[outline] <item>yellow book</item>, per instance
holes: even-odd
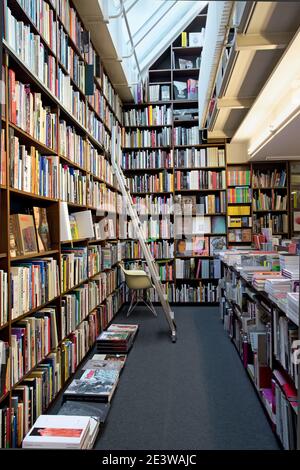
[[[187,47],[187,32],[183,31],[185,32],[182,32],[181,37],[181,46],[183,47]]]
[[[228,216],[229,215],[231,215],[236,216],[234,215],[240,216],[245,215],[250,215],[250,206],[229,206],[227,209]]]
[[[237,228],[235,227],[239,228],[242,227],[242,222],[240,217],[229,217],[228,226],[231,228]]]

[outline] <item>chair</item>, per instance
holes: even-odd
[[[154,316],[158,316],[151,301],[149,297],[149,289],[155,287],[152,283],[151,278],[145,271],[141,270],[126,270],[121,262],[120,266],[125,276],[125,280],[127,285],[131,292],[131,302],[127,314],[127,318],[141,301],[142,301],[153,314]],[[146,301],[143,295],[146,289]]]

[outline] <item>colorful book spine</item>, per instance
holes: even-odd
[[[199,128],[196,126],[187,128],[178,126],[174,128],[173,133],[173,141],[174,145],[199,145],[200,143],[200,137]]]
[[[72,248],[62,248],[61,265],[61,291],[64,292],[72,288],[80,283],[85,281],[88,277],[88,252],[87,247],[76,247]]]
[[[154,192],[152,193],[161,192],[172,192],[174,189],[174,178],[172,173],[166,171],[162,171],[157,174],[153,175],[149,174],[141,175],[136,175],[128,180],[128,184],[131,192]]]
[[[216,147],[211,147],[198,149],[194,147],[195,148],[179,149],[175,149],[174,158],[175,167],[179,169],[182,168],[208,167],[225,167],[225,154],[224,149]]]
[[[1,138],[0,145],[0,185],[6,185],[7,183],[7,162],[6,141],[6,136],[5,129],[1,129],[0,140]]]
[[[176,287],[175,294],[175,301],[182,303],[189,303],[189,302],[193,303],[210,302],[208,303],[214,302],[218,302],[219,297],[217,285],[209,282],[207,283],[203,283],[200,281],[198,286],[194,286],[190,284],[182,284]]]
[[[40,196],[56,199],[59,197],[59,187],[58,183],[59,171],[59,157],[44,156],[34,147],[27,147],[24,145],[20,144],[19,138],[15,136],[13,131],[11,130],[9,143],[10,147],[10,187]]]
[[[67,165],[60,164],[60,199],[64,201],[81,205],[85,206],[87,203],[86,178],[86,176],[79,170]]]
[[[122,167],[124,170],[135,169],[150,169],[155,168],[159,169],[164,168],[172,168],[173,162],[172,153],[159,149],[155,151],[123,152],[122,157]]]
[[[225,189],[226,185],[226,175],[225,171],[208,171],[204,170],[180,171],[176,170],[175,177],[176,184],[175,186],[176,190],[180,190],[184,189],[193,190],[210,189],[214,190],[221,189]]]
[[[63,338],[76,329],[83,320],[87,317],[89,313],[88,294],[88,284],[86,283],[75,289],[71,293],[67,294],[62,297],[61,308],[61,332]]]
[[[123,122],[125,126],[155,126],[172,125],[172,112],[170,107],[165,106],[153,106],[151,105],[142,109],[136,109],[134,108],[128,111],[123,112]]]
[[[15,319],[27,312],[40,306],[58,296],[60,291],[58,281],[59,277],[57,261],[52,258],[39,259],[29,260],[23,263],[12,266],[10,270],[11,278],[11,304],[12,308],[11,313],[11,318]]]
[[[130,148],[131,147],[135,148],[150,147],[166,147],[171,146],[171,129],[166,127],[159,130],[144,130],[138,129],[135,131],[126,132],[124,128],[122,128],[122,146]]]
[[[86,168],[87,142],[82,136],[77,134],[75,128],[67,124],[65,120],[60,120],[59,128],[60,142],[60,154],[79,166],[84,169]]]

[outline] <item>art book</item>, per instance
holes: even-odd
[[[109,384],[113,385],[118,381],[119,375],[119,371],[116,369],[105,369],[101,368],[103,369],[89,369],[85,370],[83,374],[80,378],[80,380],[93,381],[102,381],[104,385],[105,384]]]
[[[226,249],[226,236],[213,236],[215,237],[210,237],[210,255],[213,256],[218,253],[218,252],[223,250]]]
[[[116,382],[113,384],[105,382],[101,380],[90,380],[74,379],[64,393],[64,400],[84,400],[104,402],[109,402],[111,399],[114,392],[116,386]]]
[[[36,231],[38,247],[39,252],[42,252],[51,250],[51,243],[48,222],[47,217],[47,213],[46,208],[38,207],[33,207],[33,213]]]
[[[90,423],[90,417],[85,416],[40,415],[34,425],[28,433],[22,443],[23,448],[58,448],[62,449],[66,448],[73,449],[79,449],[83,448],[89,435]]]
[[[192,249],[193,255],[209,256],[209,238],[207,237],[200,236],[196,236],[192,238]]]
[[[18,247],[21,254],[34,254],[38,252],[35,227],[33,216],[28,214],[12,214],[11,217],[11,228],[13,231],[13,236],[16,241]]]

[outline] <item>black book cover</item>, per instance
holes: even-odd
[[[85,95],[90,96],[92,96],[94,93],[94,69],[93,65],[85,65]]]

